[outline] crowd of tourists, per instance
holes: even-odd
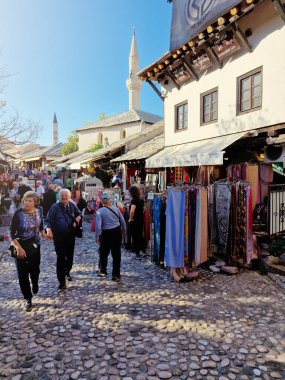
[[[25,301],[25,308],[28,312],[33,308],[32,297],[39,292],[39,282],[41,255],[41,237],[48,241],[53,241],[56,254],[56,271],[58,282],[58,292],[64,292],[68,281],[72,281],[71,270],[72,270],[76,237],[83,237],[77,232],[81,229],[84,210],[87,204],[83,197],[79,184],[72,185],[68,180],[70,176],[64,181],[61,175],[43,171],[34,171],[22,173],[20,171],[12,177],[7,173],[1,174],[1,204],[4,208],[8,208],[12,215],[10,228],[11,242],[10,251],[15,260],[20,288]],[[101,197],[101,205],[96,214],[95,242],[99,245],[99,261],[98,276],[106,278],[107,272],[108,257],[111,251],[112,259],[112,281],[120,281],[121,251],[122,239],[127,230],[126,222],[119,209],[112,204],[110,193],[104,192]],[[128,222],[132,227],[133,243],[135,252],[138,256],[143,247],[142,231],[143,227],[143,205],[138,188],[133,186],[129,189],[131,198],[130,216]],[[35,189],[30,188],[28,180],[31,175],[35,181]],[[7,196],[11,203],[7,202]]]

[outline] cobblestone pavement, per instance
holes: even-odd
[[[73,281],[68,283],[68,290],[58,296],[55,269],[55,255],[52,243],[43,243],[39,294],[33,300],[35,306],[29,314],[24,310],[13,260],[5,255],[1,261],[0,294],[0,379],[26,380],[39,379],[80,379],[123,380],[188,379],[224,380],[229,379],[285,379],[285,338],[284,325],[285,313],[284,290],[267,277],[251,271],[243,271],[233,277],[201,271],[199,279],[190,283],[178,284],[170,281],[169,273],[151,264],[147,260],[135,261],[132,253],[124,252],[122,260],[122,279],[120,283],[112,282],[110,278],[101,279],[96,276],[94,264],[99,261],[92,235],[85,232],[84,239],[77,241]]]

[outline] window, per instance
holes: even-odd
[[[218,120],[218,88],[216,88],[201,94],[201,125],[210,123],[214,122]]]
[[[103,145],[103,134],[100,132],[99,131],[97,142],[99,145]]]
[[[262,68],[259,68],[238,78],[238,100],[237,104],[238,106],[237,110],[237,114],[253,111],[261,108],[262,104]]]
[[[186,102],[183,103],[176,106],[176,131],[178,131],[187,129],[188,121],[188,103]]]
[[[120,130],[120,138],[122,139],[126,138],[126,133],[125,129],[121,129],[123,130]]]

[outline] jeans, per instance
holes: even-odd
[[[107,269],[108,257],[111,250],[113,262],[113,269],[112,273],[113,277],[120,277],[121,252],[121,244],[122,238],[121,227],[117,227],[113,229],[103,230],[101,236],[100,259],[100,269],[101,273],[107,273]]]
[[[57,262],[56,266],[57,272],[57,277],[60,284],[65,284],[65,275],[70,274],[73,264],[74,251],[75,241],[75,236],[73,232],[67,232],[59,234],[54,233],[54,243],[55,249],[57,256]]]

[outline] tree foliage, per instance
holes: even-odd
[[[103,120],[109,117],[103,112],[99,114],[99,120]]]
[[[41,132],[42,128],[39,122],[35,122],[31,120],[22,118],[16,109],[8,106],[5,100],[0,98],[0,151],[3,152],[10,147],[12,143],[16,145],[21,145],[34,142],[37,140]],[[0,94],[3,94],[3,90],[7,87],[9,75],[4,70],[0,68]]]
[[[78,145],[79,139],[79,137],[77,133],[73,130],[67,140],[69,141],[62,147],[61,152],[62,153],[65,155],[71,154],[72,153],[78,151],[79,147]]]
[[[93,144],[93,146],[92,144],[88,150],[88,152],[95,152],[100,149],[103,148],[103,145],[99,144]]]

